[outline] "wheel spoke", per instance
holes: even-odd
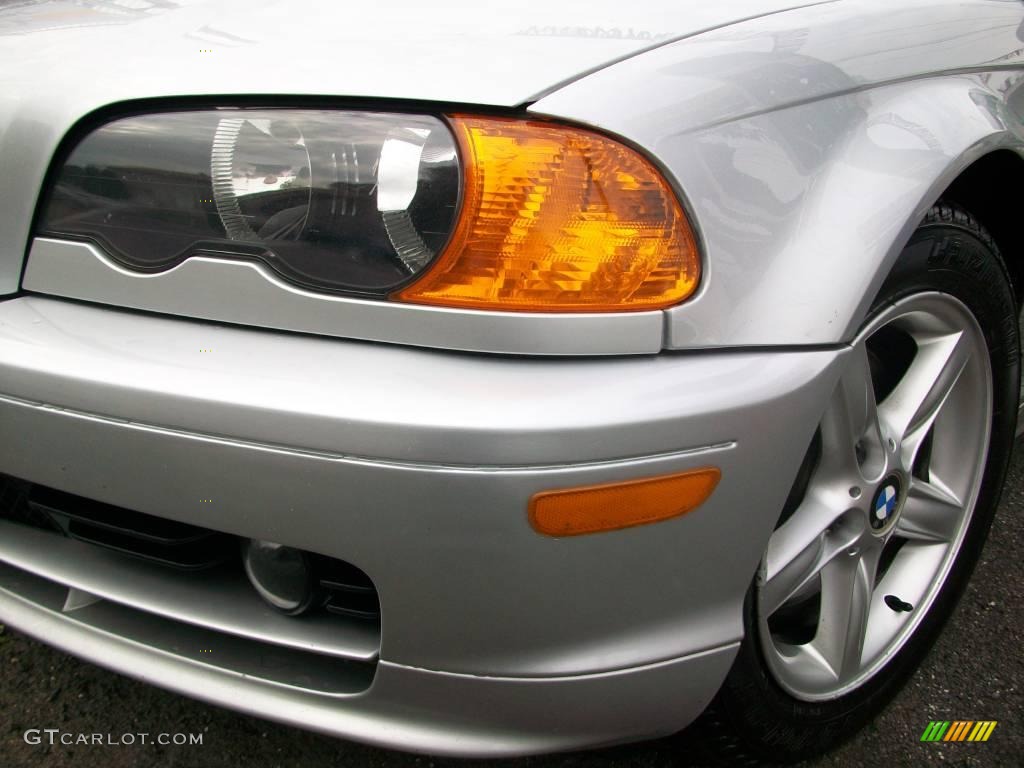
[[[902,547],[878,584],[878,592],[882,595],[892,594],[912,606],[914,610],[920,609],[922,601],[933,582],[934,576],[941,566],[949,547],[910,541]]]
[[[849,678],[859,673],[881,546],[871,544],[856,554],[834,558],[821,572],[822,586],[821,608],[817,633],[813,643],[821,655],[829,664],[838,680]]]
[[[911,467],[921,444],[960,377],[970,357],[969,345],[960,331],[943,335],[917,339],[918,351],[902,380],[879,407],[881,417],[893,434],[902,437],[904,467]]]
[[[884,451],[875,393],[872,381],[866,345],[860,343],[851,351],[845,368],[821,425],[823,442],[823,465],[825,469],[844,473],[865,464],[865,470],[869,475],[878,473],[884,464]],[[859,458],[856,449],[859,444],[863,452]]]
[[[984,333],[968,307],[945,292],[927,291],[896,299],[880,309],[842,357],[842,371],[819,424],[810,474],[799,476],[803,499],[770,536],[757,583],[758,638],[768,670],[783,689],[801,701],[826,701],[857,691],[884,668],[916,630],[949,574],[976,501],[979,475],[984,469],[992,418],[992,372]],[[874,508],[884,501],[887,513],[879,518]]]
[[[905,503],[894,530],[895,535],[916,541],[936,543],[947,543],[951,541],[961,523],[964,510],[962,501],[934,474],[928,482],[917,479],[912,480]]]
[[[840,516],[826,500],[810,494],[792,516],[771,537],[766,555],[760,595],[761,610],[769,616],[812,581],[826,564],[852,544],[862,532],[860,528],[836,521]]]

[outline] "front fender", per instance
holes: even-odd
[[[918,33],[921,16],[906,15],[906,39],[901,48],[892,49],[893,18],[863,16],[857,39],[877,50],[852,52],[827,44],[849,34],[858,16],[836,16],[846,24],[806,23],[809,10],[752,22],[752,29],[701,41],[701,37],[667,46],[599,72],[535,103],[530,111],[583,122],[618,135],[647,151],[676,183],[700,233],[705,256],[703,282],[695,298],[666,312],[666,346],[670,348],[840,344],[854,336],[897,256],[926,211],[969,164],[993,150],[1008,149],[1024,155],[1024,72],[1020,71],[1021,11],[1019,4],[968,2],[977,16],[944,5]],[[921,35],[954,34],[943,44]],[[603,90],[622,95],[614,100],[597,98]],[[853,14],[838,3],[830,13]],[[876,30],[891,30],[878,42]]]

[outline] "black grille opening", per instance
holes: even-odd
[[[33,519],[49,518],[55,528],[71,538],[105,547],[174,567],[190,569],[210,568],[226,561],[231,555],[231,536],[195,526],[165,519],[103,503],[42,486],[30,486],[25,500]]]
[[[362,620],[378,620],[380,612],[379,603],[376,591],[368,576],[357,568],[345,562],[316,555],[313,559],[324,607],[328,612]]]
[[[0,518],[4,518],[175,569],[193,571],[218,567],[243,570],[238,536],[163,518],[101,502],[0,474]],[[380,622],[379,596],[370,578],[358,568],[341,560],[311,553],[318,587],[315,609],[365,622]]]

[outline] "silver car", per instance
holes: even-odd
[[[704,736],[732,760],[792,762],[824,751],[869,721],[909,677],[947,619],[980,554],[1003,484],[1019,408],[1018,312],[1024,290],[1019,188],[1024,177],[1024,5],[1018,0],[766,0],[471,3],[143,0],[39,0],[0,7],[0,621],[86,660],[193,697],[298,726],[397,749],[452,755],[520,755],[603,745],[675,733],[701,716]]]

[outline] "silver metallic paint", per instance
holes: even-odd
[[[269,269],[253,262],[194,257],[165,272],[153,274],[135,272],[117,265],[92,244],[37,237],[33,242],[22,287],[50,294],[188,317],[212,319],[253,326],[445,349],[483,349],[500,354],[581,355],[653,354],[661,350],[664,330],[664,313],[657,311],[610,315],[600,313],[548,314],[485,312],[347,298],[303,290],[276,277]]]
[[[0,302],[0,471],[146,512],[335,554],[367,570],[380,590],[384,620],[379,673],[365,696],[331,700],[282,691],[103,635],[0,590],[3,620],[78,655],[182,692],[287,722],[389,746],[453,754],[516,754],[597,744],[671,732],[696,716],[723,680],[742,629],[740,606],[781,505],[848,352],[842,347],[801,351],[710,351],[596,360],[494,358],[243,329],[26,296]],[[334,68],[329,24],[313,24],[306,60],[285,68],[261,52],[259,37],[279,28],[271,2],[255,4],[250,29],[198,5],[120,26],[0,37],[3,54],[19,64],[0,69],[0,294],[16,290],[41,179],[62,136],[92,110],[129,99],[215,94],[366,96],[514,106],[544,94],[531,111],[599,126],[646,149],[683,191],[707,245],[707,276],[696,299],[666,313],[666,346],[683,348],[845,342],[917,218],[969,161],[997,148],[1022,151],[1022,6],[1017,0],[841,2],[723,26],[742,17],[785,10],[779,2],[625,4],[608,1],[503,10],[435,29],[399,11],[403,34],[379,27],[349,47],[378,66]],[[536,490],[686,469],[712,462],[723,468],[722,486],[701,510],[671,522],[569,541],[540,538],[525,525],[525,501]],[[543,352],[553,334],[561,354],[594,354],[546,324],[501,331],[481,317],[480,338],[436,336],[434,344],[473,350]],[[664,37],[612,40],[557,31],[580,18],[623,25],[682,23]],[[237,296],[218,289],[192,309],[206,317],[253,319]],[[370,336],[412,344],[399,307]],[[225,51],[219,70],[193,51],[212,42]],[[109,289],[112,276],[88,275],[84,287]],[[325,327],[319,300],[303,321]],[[548,22],[554,33],[511,34]],[[169,308],[184,297],[152,297]],[[219,504],[199,506],[214,490]]]
[[[529,107],[532,113],[581,121],[625,137],[655,156],[684,192],[705,240],[705,272],[699,296],[666,312],[668,348],[704,348],[758,345],[831,343],[852,339],[897,255],[928,208],[968,164],[1001,147],[1024,155],[1024,10],[1020,2],[1003,0],[955,2],[848,0],[751,20],[664,46],[580,79]]]
[[[575,334],[566,317],[413,308],[437,313],[434,319],[400,305],[376,303],[373,322],[335,325],[338,302],[356,302],[306,294],[304,303],[291,300],[304,294],[268,276],[286,309],[272,321],[276,327],[339,333],[344,336],[502,353],[559,354],[650,353],[654,344],[674,349],[837,343],[851,339],[898,254],[928,208],[970,163],[1000,148],[1024,155],[1024,71],[960,74],[876,87],[702,128],[685,128],[685,105],[679,108],[680,130],[663,137],[654,117],[627,124],[618,109],[601,124],[645,147],[657,147],[657,156],[680,179],[703,235],[705,260],[700,291],[687,302],[663,313],[619,313],[578,317],[597,334]],[[65,259],[74,247],[42,239],[40,267],[30,261],[27,288],[74,297],[236,322],[254,322],[254,306],[225,284],[234,271],[208,259],[195,259],[185,275],[134,276],[96,253],[70,266]],[[600,104],[594,92],[577,95],[580,104]],[[620,82],[604,83],[603,90],[622,90]],[[537,104],[531,109],[558,109],[557,94],[554,105]]]
[[[90,595],[77,587],[43,577],[0,560],[0,590],[44,612],[59,614],[65,621],[145,647],[153,655],[170,655],[208,667],[257,679],[271,686],[330,695],[362,693],[370,688],[378,667],[377,661],[364,662],[323,654],[289,645],[249,639],[239,634],[229,634],[193,621],[187,622],[167,618],[152,610],[141,610],[133,606]],[[4,529],[2,545],[5,554],[16,552],[28,532],[47,538],[54,546],[47,559],[73,554],[62,540],[17,524],[9,524]],[[161,593],[148,593],[149,608],[159,608]],[[249,599],[261,602],[250,590]]]
[[[451,354],[214,326],[36,298],[0,302],[0,468],[15,476],[144,512],[340,557],[364,570],[376,583],[383,612],[381,659],[431,669],[482,675],[539,676],[583,674],[651,663],[734,642],[741,635],[740,605],[843,358],[842,351],[662,356],[613,360],[524,360]],[[721,467],[723,478],[713,497],[695,513],[654,526],[564,540],[538,536],[526,522],[527,500],[536,491],[681,471],[710,464]],[[708,561],[708,541],[735,539],[725,554]]]
[[[882,280],[923,213],[970,162],[999,148],[1024,154],[1024,14],[1017,0],[924,1],[845,0],[765,15],[665,43],[565,85],[529,107],[531,113],[586,123],[625,138],[655,158],[681,190],[702,236],[705,253],[702,283],[696,297],[664,313],[664,338],[654,339],[654,312],[641,319],[622,312],[585,320],[606,344],[587,333],[573,333],[565,317],[464,312],[381,303],[357,316],[341,313],[338,299],[295,290],[273,278],[252,288],[277,297],[287,309],[260,324],[360,338],[498,353],[557,354],[647,353],[656,343],[670,349],[835,343],[852,338]],[[48,246],[38,250],[42,264],[31,267],[29,287],[42,292],[240,323],[255,321],[252,300],[224,284],[232,273],[211,259],[196,259],[184,272],[134,277],[103,257],[82,260],[71,277]]]
[[[298,622],[269,607],[258,598],[243,575],[233,580],[211,579],[204,573],[181,574],[171,582],[167,581],[165,567],[134,558],[126,558],[90,544],[55,537],[51,533],[0,520],[0,561],[57,582],[70,584],[89,594],[180,621],[202,626],[221,632],[332,656],[360,661],[373,661],[378,657],[379,634],[371,624],[364,622],[336,622],[329,615],[309,616]]]
[[[683,14],[676,3],[623,4],[617,0],[567,0],[557,3],[513,3],[483,11],[477,3],[454,0],[430,4],[398,0],[340,6],[332,0],[303,0],[300,8],[273,0],[247,0],[243,13],[231,0],[180,0],[141,12],[83,1],[0,8],[0,179],[0,295],[16,290],[33,215],[44,176],[61,139],[80,119],[102,107],[138,99],[252,95],[274,101],[275,95],[414,100],[513,107],[587,71],[653,46],[740,19],[801,5],[780,0],[730,0],[714,3],[690,3]],[[284,39],[301,48],[302,56],[281,55]]]
[[[0,613],[6,621],[40,640],[99,665],[219,705],[297,726],[387,747],[454,756],[512,756],[608,744],[668,734],[698,715],[730,667],[737,647],[731,646],[637,668],[600,674],[534,679],[449,674],[381,661],[371,687],[365,694],[329,697],[308,692],[290,691],[170,654],[152,652],[140,645],[89,628],[57,613],[40,608],[0,588]]]

